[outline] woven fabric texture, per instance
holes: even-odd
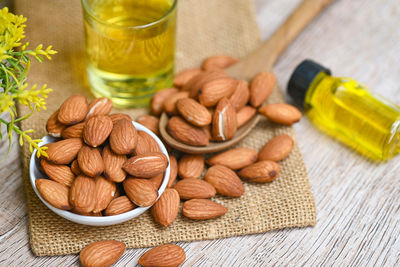
[[[23,149],[22,157],[28,206],[30,242],[33,252],[39,256],[77,253],[86,245],[91,242],[104,239],[115,239],[124,242],[129,248],[145,247],[178,241],[190,241],[211,239],[265,232],[275,229],[312,226],[316,223],[316,213],[315,206],[301,154],[296,143],[291,155],[281,162],[281,172],[274,182],[266,184],[255,184],[245,183],[245,194],[240,198],[215,197],[216,201],[225,205],[229,210],[227,214],[217,219],[205,221],[192,221],[179,214],[173,225],[167,228],[162,228],[155,223],[148,212],[137,218],[119,225],[104,227],[91,227],[72,223],[58,216],[45,207],[35,194],[29,182],[28,163],[30,155],[26,145]],[[28,17],[27,38],[31,44],[52,44],[59,52],[52,61],[41,64],[32,64],[29,80],[30,84],[41,84],[46,83],[55,90],[48,99],[48,109],[34,115],[28,120],[22,122],[22,129],[35,129],[34,137],[39,138],[46,134],[45,125],[47,119],[69,95],[80,93],[90,96],[85,75],[84,38],[81,6],[79,1],[58,1],[48,0],[34,1],[16,0],[16,14],[22,14]],[[239,58],[244,56],[260,44],[260,37],[251,0],[180,0],[178,7],[178,31],[176,61],[176,70],[199,65],[205,57],[216,54],[228,54]],[[269,139],[281,133],[289,134],[295,139],[293,128],[274,125],[262,120],[246,139],[238,145],[258,149]],[[278,87],[267,101],[283,103],[284,99]],[[122,111],[130,114],[133,118],[146,112],[146,109]],[[22,107],[20,112],[27,112]]]

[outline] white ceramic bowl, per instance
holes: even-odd
[[[119,215],[98,217],[78,215],[69,211],[58,209],[54,207],[44,200],[38,191],[37,186],[36,188],[35,180],[41,178],[47,178],[47,176],[39,170],[39,161],[36,155],[36,150],[34,150],[31,157],[29,169],[30,173],[30,181],[33,188],[36,194],[43,203],[51,210],[60,216],[75,223],[88,225],[95,226],[105,226],[117,224],[127,221],[140,215],[152,206],[146,207],[138,207],[133,210]],[[165,147],[159,138],[151,131],[142,125],[136,122],[132,122],[138,131],[143,131],[147,133],[153,137],[156,141],[162,152],[165,154],[169,161],[168,153]],[[163,181],[158,191],[159,197],[161,196],[165,189],[168,183],[170,175],[170,168],[169,163],[164,176]],[[48,135],[41,139],[44,141],[38,145],[41,145],[57,141],[57,139]]]

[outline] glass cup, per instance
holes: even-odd
[[[171,86],[173,78],[176,23],[176,12],[177,0],[82,0],[84,19],[86,43],[87,68],[88,78],[92,92],[96,97],[103,96],[111,98],[116,106],[123,107],[140,107],[147,106],[152,95],[159,90]]]

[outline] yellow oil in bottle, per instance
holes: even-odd
[[[84,12],[88,77],[93,95],[110,97],[117,106],[130,107],[146,106],[151,97],[157,90],[171,86],[173,77],[176,18],[175,0],[82,0]]]
[[[362,154],[372,159],[380,161],[389,159],[399,153],[400,129],[400,107],[370,92],[367,88],[351,78],[330,77],[330,71],[311,61],[305,61],[297,67],[297,78],[293,74],[288,88],[291,95],[298,99],[301,97],[293,91],[302,92],[301,86],[308,84],[308,88],[303,91],[303,103],[306,114],[314,125],[316,125],[319,129],[336,138]],[[297,79],[297,83],[292,79]]]

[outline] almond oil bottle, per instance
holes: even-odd
[[[376,95],[371,92],[363,85],[351,78],[339,77],[332,77],[330,70],[310,60],[305,60],[297,66],[290,79],[288,85],[288,92],[297,104],[303,107],[307,116],[314,125],[324,132],[337,139],[366,156],[374,160],[381,161],[387,160],[399,153],[400,111],[400,107],[386,99]]]

